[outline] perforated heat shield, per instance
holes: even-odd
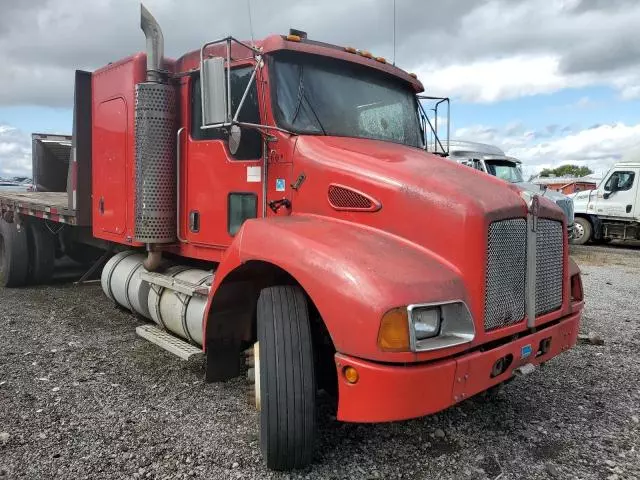
[[[175,129],[176,95],[173,86],[154,83],[141,83],[136,85],[135,130],[135,178],[136,182],[135,203],[135,240],[144,243],[170,243],[176,241],[176,191],[175,180],[176,176]]]

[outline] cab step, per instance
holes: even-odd
[[[149,324],[136,327],[136,331],[137,335],[186,361],[203,358],[205,353],[199,348],[161,329],[154,325]]]
[[[140,278],[152,285],[169,289],[192,297],[195,295],[207,296],[209,292],[209,287],[206,285],[198,285],[179,279],[174,278],[170,276],[152,272],[141,272]]]

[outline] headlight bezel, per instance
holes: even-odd
[[[449,300],[451,301],[414,304],[407,305],[407,314],[409,325],[409,338],[410,348],[412,352],[420,352],[436,350],[450,347],[472,342],[475,337],[475,325],[469,309],[465,302],[461,300]],[[416,334],[414,313],[422,309],[438,309],[440,318],[439,326],[437,334],[426,338],[418,339]]]

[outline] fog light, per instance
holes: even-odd
[[[359,380],[359,375],[357,371],[354,367],[348,366],[344,368],[343,373],[345,378],[349,383],[354,384]]]

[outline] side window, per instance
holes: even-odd
[[[200,75],[195,73],[191,83],[191,135],[194,140],[214,140],[227,139],[227,131],[223,129],[201,129],[202,121]],[[233,158],[239,160],[252,160],[259,159],[262,154],[262,140],[260,132],[254,129],[241,127],[242,135],[240,146]],[[234,114],[239,105],[253,70],[252,66],[231,69],[231,104],[232,114]],[[258,97],[256,83],[254,82],[251,87],[238,117],[239,122],[259,124],[260,120],[258,104]]]
[[[623,191],[630,190],[633,184],[635,177],[635,173],[630,171],[616,171],[611,175],[606,183],[604,188],[606,192],[619,191]]]

